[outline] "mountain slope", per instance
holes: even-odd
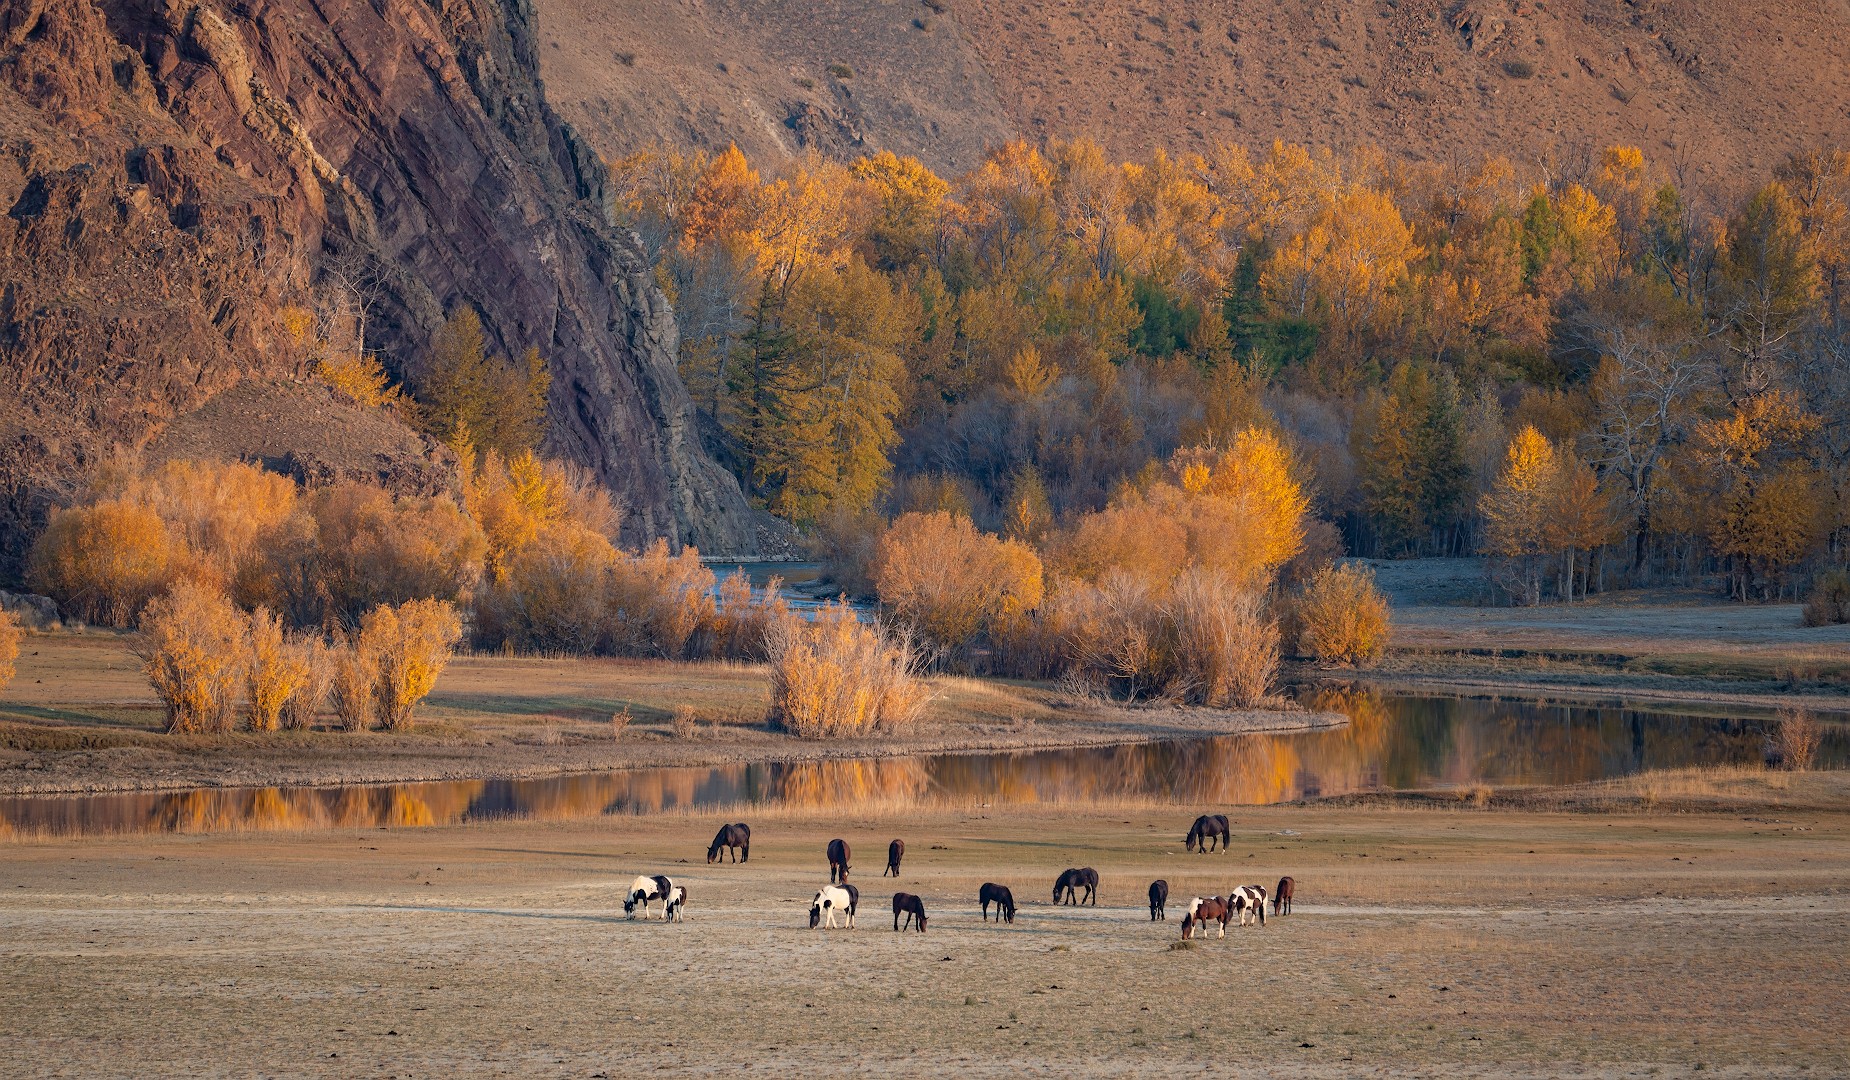
[[[607,154],[663,139],[712,147],[733,139],[761,162],[812,145],[839,155],[880,148],[916,154],[941,172],[968,166],[973,147],[1009,136],[1095,138],[1119,155],[1193,151],[1222,139],[1259,147],[1278,139],[1342,148],[1368,143],[1410,160],[1496,153],[1562,170],[1574,168],[1587,147],[1633,143],[1667,171],[1679,165],[1690,188],[1719,197],[1764,179],[1770,164],[1791,149],[1850,141],[1850,5],[1841,0],[1796,5],[1757,0],[1722,5],[1686,0],[1463,0],[1380,0],[1365,4],[1324,4],[1301,0],[1146,0],[1133,6],[1058,0],[967,0],[814,4],[791,0],[678,0],[650,8],[607,0],[537,0],[544,72],[554,101]],[[849,65],[851,78],[830,77],[830,64]]]
[[[304,349],[280,328],[283,305],[308,303],[333,270],[356,282],[369,311],[366,341],[400,369],[414,368],[433,329],[461,303],[478,308],[493,346],[511,355],[537,345],[553,365],[549,449],[589,466],[625,500],[633,538],[664,534],[730,554],[754,550],[750,514],[734,480],[700,450],[691,406],[674,370],[674,320],[631,239],[609,227],[601,211],[601,168],[549,110],[535,75],[528,8],[517,0],[259,0],[222,6],[141,0],[23,0],[0,9],[0,298],[0,390],[0,430],[0,573],[51,496],[115,442],[139,447],[243,381],[283,384],[304,373]],[[200,436],[226,453],[259,450]]]

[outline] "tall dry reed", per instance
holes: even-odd
[[[811,619],[789,614],[774,624],[767,639],[772,681],[771,721],[781,729],[805,738],[856,736],[894,730],[916,721],[928,698],[927,686],[916,676],[914,655],[908,642],[876,625],[862,623],[846,605],[830,604]]]

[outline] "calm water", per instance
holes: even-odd
[[[0,836],[46,832],[65,834],[432,825],[500,818],[563,819],[758,805],[830,808],[1105,802],[1124,799],[1170,800],[1201,805],[1257,804],[1362,791],[1467,784],[1572,783],[1619,776],[1650,768],[1755,762],[1761,758],[1763,722],[1636,710],[1355,692],[1326,692],[1309,696],[1306,704],[1348,713],[1347,728],[1297,734],[1229,736],[1086,749],[935,755],[901,758],[627,770],[546,778],[313,788],[204,789],[179,792],[89,796],[0,798]],[[1850,761],[1850,725],[1829,722],[1819,765],[1841,769]]]

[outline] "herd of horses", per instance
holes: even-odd
[[[1274,916],[1290,914],[1295,890],[1295,879],[1285,875],[1270,892],[1264,885],[1240,885],[1224,896],[1192,897],[1182,920],[1182,938],[1191,939],[1212,924],[1223,939],[1228,922],[1265,926],[1268,902]],[[829,866],[830,882],[816,892],[809,910],[809,928],[836,928],[838,917],[845,928],[853,929],[860,896],[858,888],[848,882],[852,849],[839,837],[828,842],[824,852]],[[642,875],[633,881],[622,907],[631,918],[639,906],[647,920],[653,904],[660,902],[663,921],[683,921],[687,890],[664,875]],[[1056,905],[1096,905],[1100,875],[1090,866],[1063,870],[1054,883],[1051,902]],[[1230,821],[1224,814],[1203,814],[1196,819],[1185,838],[1185,850],[1197,853],[1227,850],[1231,839]],[[707,852],[709,866],[730,857],[734,863],[749,861],[751,829],[743,822],[722,825]],[[893,930],[912,929],[925,933],[927,917],[922,897],[899,891],[892,897]],[[995,905],[997,922],[1014,923],[1016,904],[1011,890],[1005,885],[986,881],[977,894],[984,921],[988,923],[991,905]],[[1159,878],[1148,886],[1150,921],[1167,921],[1169,882]],[[888,847],[887,866],[881,876],[898,878],[905,848],[903,840],[893,839]]]

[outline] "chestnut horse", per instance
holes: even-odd
[[[905,850],[904,842],[900,839],[894,839],[889,843],[887,867],[881,876],[885,877],[889,873],[895,878],[899,877],[900,866]]]
[[[1058,904],[1062,903],[1062,894],[1066,897],[1066,902],[1076,906],[1082,903],[1089,903],[1096,907],[1096,890],[1098,883],[1098,875],[1095,869],[1087,868],[1069,868],[1060,875],[1053,888],[1053,903]],[[1081,886],[1085,891],[1085,899],[1081,900],[1076,891]]]
[[[979,891],[979,900],[982,907],[983,919],[987,923],[989,906],[993,901],[997,906],[997,922],[1005,921],[1012,924],[1016,909],[1011,890],[1005,886],[990,882],[982,885]]]
[[[1295,888],[1295,880],[1290,876],[1285,876],[1280,879],[1273,897],[1273,915],[1289,915]]]
[[[1230,917],[1229,904],[1219,896],[1207,898],[1196,897],[1192,899],[1182,924],[1182,938],[1187,939],[1193,937],[1203,924],[1211,921],[1218,923],[1218,937],[1224,939],[1226,923]]]
[[[896,932],[901,930],[900,919],[901,914],[905,913],[907,926],[911,926],[916,918],[917,932],[924,933],[926,928],[926,916],[922,898],[913,894],[901,892],[895,894],[892,904],[894,915],[894,928]]]
[[[830,868],[830,883],[835,884],[845,882],[849,871],[850,847],[844,840],[838,838],[830,841],[827,846],[826,853]]]
[[[1209,815],[1203,814],[1196,819],[1187,835],[1185,842],[1187,851],[1205,853],[1211,850],[1225,850],[1230,841],[1230,822],[1226,815],[1217,814]]]
[[[722,860],[724,852],[730,852],[735,863],[749,860],[750,830],[745,823],[722,825],[707,852],[707,862],[711,864]]]
[[[1150,883],[1149,890],[1150,916],[1151,921],[1166,920],[1166,903],[1169,892],[1168,882],[1162,878]]]

